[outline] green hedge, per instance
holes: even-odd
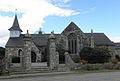
[[[80,56],[82,60],[87,60],[89,64],[90,63],[94,63],[92,64],[97,63],[104,63],[109,62],[109,61],[111,57],[110,51],[106,48],[94,48],[86,47],[82,49],[80,53]]]

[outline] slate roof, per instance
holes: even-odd
[[[120,43],[114,43],[116,47],[120,47]]]
[[[9,46],[24,46],[24,42],[22,34],[21,37],[10,37],[7,43],[6,42],[6,47]]]
[[[20,28],[19,23],[17,17],[17,15],[15,15],[15,17],[12,27],[9,29],[8,30],[12,31],[17,30],[22,32],[22,30]]]
[[[96,45],[106,45],[113,46],[115,44],[103,33],[93,33],[95,44]],[[91,36],[91,33],[85,33],[86,36],[89,37]]]
[[[31,34],[33,42],[38,46],[46,46],[48,41],[48,39],[50,35],[51,34]],[[58,40],[59,39],[61,35],[59,34],[55,34],[56,39]]]
[[[116,45],[103,33],[93,33],[95,42],[95,45],[106,45],[111,46]],[[46,46],[48,41],[48,37],[49,39],[50,34],[31,34],[33,42],[34,42],[36,46]],[[24,34],[22,34],[20,38],[18,37],[10,37],[6,45],[7,46],[23,46],[24,45],[24,41],[23,38]],[[58,40],[61,36],[61,34],[55,34],[56,39]],[[85,33],[86,36],[90,38],[91,34],[92,33]]]

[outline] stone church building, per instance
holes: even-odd
[[[11,56],[15,56],[20,57],[20,67],[23,69],[30,70],[32,67],[32,63],[36,63],[47,62],[47,66],[53,69],[56,67],[58,67],[60,63],[58,62],[60,61],[59,57],[60,55],[58,51],[57,50],[57,45],[61,44],[62,48],[63,48],[69,52],[66,52],[65,55],[65,61],[66,65],[70,66],[74,66],[71,64],[74,64],[74,60],[77,58],[80,58],[79,54],[81,50],[85,47],[93,47],[91,48],[98,47],[106,47],[109,49],[110,49],[113,60],[114,59],[119,57],[120,49],[119,51],[120,46],[118,43],[114,43],[103,33],[94,33],[92,29],[90,33],[85,33],[73,22],[72,22],[65,28],[61,34],[56,34],[53,32],[50,34],[29,34],[28,30],[26,34],[22,34],[22,30],[20,27],[17,17],[16,15],[12,26],[9,30],[10,32],[10,36],[5,46],[6,51],[7,63],[7,69],[11,68],[12,66]]]

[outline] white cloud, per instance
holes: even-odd
[[[61,2],[66,3],[72,0],[48,0],[46,1],[53,2]]]
[[[15,9],[17,9],[19,13],[20,12],[24,13],[20,19],[19,20],[20,25],[22,30],[25,31],[22,33],[25,33],[27,29],[29,29],[31,34],[32,33],[34,32],[41,27],[43,26],[41,25],[45,22],[44,19],[45,17],[50,15],[63,16],[69,16],[79,14],[79,12],[76,12],[72,10],[65,9],[59,8],[61,7],[56,6],[49,2],[50,1],[57,1],[61,3],[66,3],[71,0],[0,0],[0,11],[8,12],[9,11],[15,12]],[[8,30],[12,25],[14,17],[2,16],[0,14],[0,28],[1,26],[0,33],[0,38],[1,36],[0,42],[0,46],[3,45],[3,41],[7,42],[7,37],[9,32]],[[6,41],[5,39],[6,37]],[[5,43],[4,44],[5,46]]]
[[[115,42],[120,42],[120,37],[118,36],[114,37],[111,37],[111,40]]]
[[[93,8],[83,9],[81,10],[81,14],[87,14],[92,12],[96,10],[96,7],[91,7]]]

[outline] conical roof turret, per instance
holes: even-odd
[[[21,31],[22,33],[22,30],[20,28],[17,16],[16,14],[14,20],[12,27],[9,29],[7,30],[14,31]]]

